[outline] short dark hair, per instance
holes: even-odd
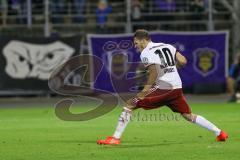
[[[134,38],[141,39],[139,40],[147,39],[145,40],[150,40],[151,38],[147,30],[143,29],[140,29],[136,30],[134,34]]]

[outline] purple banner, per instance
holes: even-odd
[[[217,31],[215,32],[151,32],[152,42],[159,42],[168,43],[174,45],[180,53],[181,52],[187,58],[188,62],[186,66],[179,71],[183,84],[183,88],[191,88],[198,83],[205,83],[224,84],[227,73],[228,59],[228,31]],[[120,77],[124,74],[134,73],[137,67],[131,67],[131,72],[129,69],[129,63],[134,62],[140,62],[140,54],[134,48],[132,40],[132,34],[115,34],[113,35],[88,35],[89,49],[90,53],[102,59],[104,66],[94,84],[94,87],[100,89],[114,92],[113,86],[110,79]],[[127,83],[123,77],[118,85],[121,85],[121,92],[129,92],[131,87]]]

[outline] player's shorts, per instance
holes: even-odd
[[[173,112],[184,113],[191,113],[191,110],[188,104],[187,103],[182,91],[182,89],[165,90],[156,88],[151,88],[150,91],[150,93],[145,96],[144,99],[134,98],[132,99],[131,103],[137,108],[142,108],[146,110],[158,108],[162,106],[168,106]]]

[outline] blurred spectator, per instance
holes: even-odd
[[[21,23],[21,17],[22,13],[21,2],[20,0],[12,0],[8,1],[8,15],[17,15],[16,23]]]
[[[73,18],[73,21],[77,23],[80,23],[84,21],[84,15],[83,17],[84,11],[84,9],[86,1],[84,0],[73,0],[74,13],[76,14],[76,17]]]
[[[190,11],[196,13],[200,13],[204,11],[205,9],[204,4],[204,0],[191,0],[190,2],[190,6],[189,7]],[[202,16],[197,15],[196,17],[200,18]]]
[[[98,4],[98,8],[96,10],[96,14],[97,28],[97,32],[100,33],[107,33],[107,29],[106,25],[107,21],[107,16],[110,15],[108,14],[112,12],[112,7],[108,5],[107,1],[105,0],[99,0]]]
[[[19,13],[21,9],[21,4],[20,0],[11,0],[10,2],[10,6],[12,10],[13,10],[17,13]]]
[[[18,16],[17,19],[17,23],[21,24],[25,24],[27,23],[28,5],[27,7],[28,3],[27,0],[11,0],[9,5],[10,5],[11,9],[10,8],[9,13],[13,15],[13,14]],[[43,1],[39,0],[32,0],[31,5],[32,3],[32,14],[43,14]]]
[[[2,24],[5,25],[6,25],[7,13],[7,9],[8,11],[7,6],[8,8],[8,4],[7,0],[1,0],[0,3],[0,7],[1,13],[0,13],[2,17]]]
[[[137,22],[142,20],[141,10],[143,6],[143,4],[139,1],[141,0],[132,0],[131,3],[132,1],[131,6],[131,17],[133,22]],[[140,26],[137,24],[133,24],[133,30],[137,30]]]
[[[176,3],[176,11],[181,12],[185,12],[189,10],[188,7],[189,7],[188,3],[189,4],[188,0],[177,0]]]
[[[56,0],[52,1],[48,1],[50,2],[50,9],[52,16],[52,22],[55,23],[63,23],[63,13],[64,15],[66,5],[65,0]]]
[[[192,12],[191,20],[198,21],[199,21],[203,20],[204,16],[204,12],[207,10],[205,10],[207,7],[205,2],[207,1],[205,0],[191,0],[189,6],[189,11]],[[191,30],[203,30],[204,28],[205,27],[201,24],[193,24],[191,28],[193,29]]]
[[[160,11],[167,12],[171,12],[176,10],[176,4],[175,0],[155,0],[155,4],[158,10]]]
[[[41,0],[32,0],[32,13],[35,14],[42,15],[44,12],[44,7],[45,1]],[[28,0],[23,0],[26,1]],[[49,2],[51,2],[50,0]]]
[[[231,66],[229,70],[229,76],[227,78],[227,88],[230,95],[229,103],[230,102],[235,102],[237,100],[236,95],[236,94],[240,88],[240,53],[239,53],[236,58],[234,63]]]
[[[167,13],[171,12],[175,12],[176,10],[176,1],[174,0],[155,0],[156,9],[158,9],[155,11]],[[163,21],[165,22],[162,22],[166,24],[162,24],[160,28],[162,30],[171,30],[171,28],[172,26],[166,23],[168,22],[165,21],[174,21],[174,15],[172,14],[163,14],[163,15],[159,17],[160,18],[155,20],[158,21]]]
[[[141,0],[132,0],[131,3],[132,1],[131,6],[132,20],[135,21],[140,21],[141,19],[141,9],[143,5],[142,4],[140,1]]]

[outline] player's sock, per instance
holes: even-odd
[[[113,136],[114,137],[118,139],[120,139],[121,136],[128,123],[130,120],[131,115],[132,113],[131,114],[132,111],[126,107],[125,108],[124,106],[123,111],[120,116],[119,118],[117,127]]]
[[[194,123],[196,123],[196,124],[209,130],[214,132],[217,137],[220,133],[222,131],[212,123],[203,117],[198,115],[197,115],[196,119]]]

